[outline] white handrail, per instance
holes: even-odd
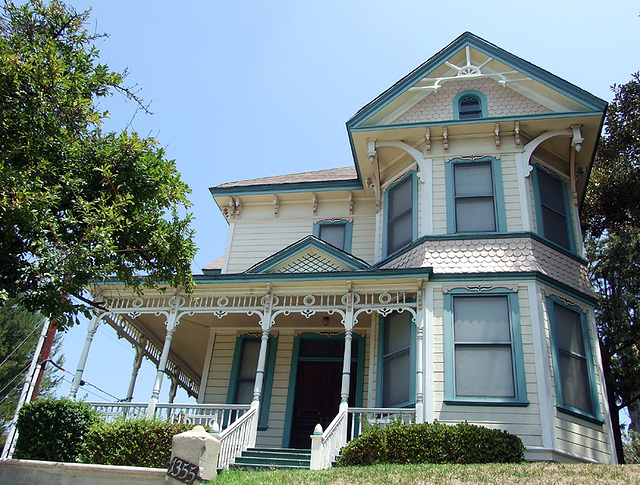
[[[218,468],[228,468],[229,465],[234,463],[236,458],[244,451],[249,448],[255,446],[255,442],[257,429],[257,408],[253,407],[229,426],[219,435],[221,446],[218,458]]]
[[[326,469],[331,467],[331,463],[339,453],[341,448],[347,443],[347,423],[348,409],[345,405],[332,421],[324,432],[319,424],[316,426],[316,430],[312,436],[311,461],[310,468],[313,470]]]

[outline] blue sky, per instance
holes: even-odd
[[[101,61],[116,71],[128,70],[127,84],[137,85],[144,100],[151,103],[152,116],[135,113],[135,105],[115,96],[101,104],[112,113],[104,128],[118,132],[130,123],[130,129],[156,137],[191,188],[198,251],[192,267],[195,272],[224,253],[227,224],[208,192],[208,187],[234,180],[352,165],[352,160],[344,123],[361,107],[467,30],[608,101],[611,97],[610,85],[627,82],[640,67],[637,35],[640,25],[640,7],[636,1],[581,1],[495,2],[459,1],[455,2],[350,0],[257,2],[253,1],[78,0],[69,2],[79,11],[92,7],[91,30],[111,34],[98,42]],[[90,354],[84,379],[118,396],[125,397],[134,351],[108,327],[100,327]],[[86,334],[86,324],[68,332],[63,349],[69,370],[74,371]],[[138,381],[135,401],[149,400],[155,371],[146,361]],[[59,389],[62,396],[69,392],[68,382]],[[89,393],[87,400],[105,400]],[[164,396],[170,386],[164,381]]]

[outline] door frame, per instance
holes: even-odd
[[[300,344],[301,340],[310,341],[308,340],[322,341],[326,342],[340,340],[344,342],[345,332],[330,336],[314,332],[304,332],[294,337],[286,406],[283,432],[282,447],[288,448],[291,440],[292,422],[295,400],[295,390],[297,379],[298,365],[300,361]],[[350,389],[350,394],[354,393],[355,403],[355,407],[361,407],[363,399],[364,377],[364,362],[366,341],[365,337],[353,331],[353,342],[358,341],[358,351],[356,356],[352,354],[351,363],[356,362],[356,389]],[[318,358],[317,362],[325,362],[329,360],[343,362],[344,358]],[[304,358],[305,361],[317,361],[312,358]]]

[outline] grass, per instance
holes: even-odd
[[[533,463],[517,464],[465,465],[378,465],[366,467],[344,467],[321,471],[297,470],[283,470],[259,472],[225,471],[209,484],[224,485],[248,484],[301,485],[345,485],[349,484],[366,485],[425,484],[546,484],[640,484],[640,465],[612,465]]]

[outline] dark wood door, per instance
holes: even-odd
[[[342,372],[343,362],[304,362],[299,362],[297,374],[290,446],[291,448],[309,449],[311,445],[310,437],[318,423],[325,429],[337,415],[339,408]],[[351,378],[350,405],[354,404],[356,364],[352,363]]]

